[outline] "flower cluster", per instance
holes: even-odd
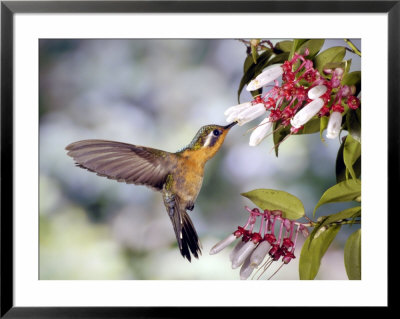
[[[230,107],[225,112],[228,122],[237,121],[240,126],[268,113],[267,117],[256,127],[251,136],[249,144],[256,147],[269,133],[274,122],[280,121],[280,125],[284,127],[291,125],[290,132],[295,135],[314,116],[329,116],[326,138],[336,138],[340,131],[344,109],[342,102],[352,109],[358,109],[361,100],[354,96],[356,87],[340,84],[344,74],[344,69],[339,67],[334,69],[323,69],[327,77],[323,77],[313,66],[313,62],[305,57],[309,55],[308,48],[304,54],[295,53],[292,59],[281,64],[271,65],[248,84],[247,91],[257,90],[272,82],[275,84],[269,86],[270,90],[264,94],[256,96],[252,101]],[[281,86],[278,81],[281,76],[282,80]]]
[[[252,209],[245,207],[249,213],[249,217],[246,224],[242,227],[241,226],[226,238],[215,245],[210,251],[211,255],[216,254],[238,239],[241,238],[230,254],[230,259],[232,263],[232,268],[235,269],[241,266],[240,275],[240,279],[247,279],[255,269],[262,270],[260,277],[274,261],[281,259],[282,263],[269,279],[284,265],[289,263],[295,257],[294,253],[299,231],[306,237],[308,236],[308,230],[305,224],[287,219],[282,217],[282,211],[278,210],[265,210],[262,212],[257,208]],[[253,230],[258,218],[261,218],[260,227],[258,232]],[[267,261],[263,260],[268,255]],[[276,234],[274,230],[278,230]]]

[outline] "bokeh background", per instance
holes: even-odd
[[[208,252],[214,244],[245,223],[248,216],[243,206],[253,204],[239,194],[257,188],[272,188],[290,192],[302,200],[309,218],[316,203],[325,190],[335,183],[335,160],[340,140],[321,141],[318,134],[291,137],[281,145],[278,159],[274,154],[272,138],[267,139],[257,147],[248,147],[249,129],[256,125],[258,121],[231,130],[221,150],[206,166],[203,186],[191,215],[203,246],[203,255],[189,263],[180,256],[171,224],[164,208],[161,195],[143,186],[128,185],[107,179],[75,167],[73,160],[66,155],[65,146],[74,141],[93,138],[113,140],[157,148],[173,152],[187,145],[201,126],[208,124],[225,124],[224,110],[237,103],[237,90],[242,73],[246,50],[244,44],[234,39],[218,40],[156,40],[41,39],[39,45],[40,60],[40,279],[110,279],[114,280],[135,279],[239,279],[239,269],[232,270],[228,256],[231,248],[211,257]],[[359,226],[353,225],[342,229],[324,257],[317,279],[347,279],[343,261],[343,249],[346,237]],[[275,275],[274,279],[298,279],[298,258]],[[330,214],[351,206],[347,204],[327,204],[318,209],[317,216]],[[349,51],[345,59],[352,58],[352,70],[360,70],[360,59]],[[344,44],[344,40],[326,40],[324,48]],[[241,102],[250,100],[250,95],[245,89],[241,96]],[[298,257],[303,239],[301,237],[297,252]],[[360,48],[360,40],[351,40]]]

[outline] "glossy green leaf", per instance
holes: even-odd
[[[288,58],[289,54],[288,52],[284,52],[275,56],[268,61],[267,66],[275,64],[281,64],[285,62]]]
[[[251,191],[240,194],[245,197],[246,197],[252,201],[255,205],[264,210],[266,209],[271,210],[281,210],[284,218],[295,220],[300,218],[305,215],[303,203],[295,196],[291,194],[284,191],[275,190],[271,189],[256,189]]]
[[[271,58],[272,52],[270,49],[266,49],[257,59],[257,63],[255,64],[253,60],[253,56],[251,54],[247,56],[247,57],[244,63],[244,70],[246,70],[243,75],[239,85],[238,92],[238,101],[240,104],[240,95],[245,85],[247,84],[254,78],[259,74],[261,73],[263,69],[268,65],[266,65],[267,61]],[[251,59],[251,64],[249,60],[249,59]]]
[[[361,81],[361,71],[355,71],[350,73],[349,73],[344,76],[342,80],[342,85],[356,85],[360,83]]]
[[[350,60],[346,60],[346,64],[345,73],[346,75],[350,70],[352,62],[352,59],[348,59]]]
[[[279,42],[275,45],[275,48],[284,52],[290,52],[292,49],[293,45],[293,41],[290,41],[287,40]]]
[[[361,228],[349,236],[344,248],[344,261],[347,275],[350,280],[361,280]]]
[[[346,180],[346,167],[344,162],[343,157],[344,144],[345,140],[343,140],[340,146],[337,154],[335,166],[336,178],[336,182],[338,183],[343,181]],[[345,139],[347,137],[346,135]]]
[[[361,112],[360,108],[356,109],[357,110],[348,109],[345,116],[345,123],[347,131],[349,132],[352,137],[360,143],[361,143]]]
[[[350,179],[341,182],[337,184],[326,190],[315,207],[313,213],[314,216],[317,208],[324,204],[336,202],[359,201],[361,196],[361,181],[357,179],[357,180]]]
[[[345,219],[353,219],[361,216],[361,206],[356,206],[341,211],[337,213],[328,216],[321,222],[321,226],[329,225],[329,224]]]
[[[276,156],[278,157],[278,152],[280,143],[290,134],[290,129],[288,125],[288,127],[284,127],[282,126],[279,128],[278,128],[280,124],[277,122],[275,122],[273,128],[274,132],[273,135],[273,139],[275,151]]]
[[[251,46],[251,53],[252,59],[255,65],[257,62],[258,55],[257,48],[257,47],[252,45]]]
[[[361,155],[361,144],[357,141],[349,134],[346,138],[345,143],[344,141],[343,158],[344,162],[347,169],[350,173],[351,176],[354,180],[357,179],[357,176],[353,166],[357,160]]]
[[[336,225],[330,227],[323,232],[316,238],[314,238],[310,243],[311,237],[310,235],[304,243],[301,251],[299,263],[299,274],[301,280],[313,280],[318,273],[320,267],[321,261],[328,248],[340,229],[340,225]]]
[[[324,39],[310,39],[308,40],[307,40],[302,43],[297,47],[295,52],[302,54],[304,54],[306,49],[310,50],[309,51],[309,55],[306,58],[311,59],[319,52],[323,45],[325,41]]]
[[[318,217],[319,222],[314,228],[310,235],[309,234],[310,239],[309,244],[311,243],[314,238],[315,234],[317,233],[320,228],[325,226],[328,227],[333,223],[338,222],[345,219],[349,219],[356,220],[354,219],[361,216],[361,206],[355,206],[357,207],[352,207],[331,215]]]
[[[307,39],[294,39],[293,41],[293,45],[291,50],[290,52],[289,59],[292,59],[294,55],[294,52],[298,52],[298,49],[301,45],[307,41],[309,40]]]
[[[356,91],[355,96],[357,96],[361,89],[361,71],[356,71],[352,72],[345,74],[341,82],[342,85],[350,85],[348,86],[355,85],[356,87]]]
[[[342,68],[344,71],[346,68],[346,63],[347,65],[346,61],[343,61],[339,62],[334,62],[326,63],[323,67],[323,69],[331,69]]]
[[[313,118],[304,125],[304,127],[296,134],[312,134],[320,131],[320,118],[316,117],[314,118]]]
[[[326,129],[329,121],[329,117],[325,116],[323,116],[322,118],[321,116],[320,123],[320,138],[322,142],[325,142],[325,140],[322,136],[323,131]]]
[[[317,55],[314,60],[314,64],[317,69],[322,76],[323,72],[326,64],[336,62],[341,62],[343,59],[346,53],[346,51],[345,47],[338,46],[336,47],[332,47],[325,50]]]
[[[247,56],[244,63],[243,69],[243,73],[246,73],[253,64],[254,64],[253,59],[251,55],[247,55]]]

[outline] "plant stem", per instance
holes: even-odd
[[[350,46],[351,50],[351,52],[352,52],[360,56],[361,58],[361,53],[359,49],[348,39],[344,39],[345,42]]]

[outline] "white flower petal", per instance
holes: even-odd
[[[298,112],[295,115],[291,120],[291,125],[296,128],[299,128],[306,123],[314,116],[318,113],[323,106],[324,102],[321,98],[317,98],[305,106]]]
[[[227,116],[233,113],[234,112],[239,112],[244,109],[252,106],[251,102],[246,102],[241,104],[233,106],[232,106],[225,110],[224,115]]]
[[[341,126],[342,120],[342,114],[339,112],[332,112],[329,118],[329,122],[328,123],[326,137],[330,139],[332,139],[336,138],[339,134]]]
[[[233,234],[230,234],[228,237],[219,242],[214,246],[212,248],[209,253],[211,255],[215,254],[219,252],[228,246],[234,241],[238,238]]]
[[[320,97],[321,96],[327,91],[327,87],[324,85],[318,85],[312,88],[308,91],[308,97],[313,100]]]
[[[234,257],[232,261],[232,268],[235,269],[242,265],[245,260],[251,253],[256,247],[256,244],[252,243],[254,242],[250,240],[244,244]]]
[[[249,83],[246,89],[248,91],[253,91],[258,89],[275,80],[280,77],[283,73],[283,70],[280,64],[276,64],[268,67],[260,74],[253,80]]]
[[[241,126],[246,123],[247,123],[264,114],[265,114],[266,111],[263,103],[258,103],[249,108],[246,109],[239,113],[235,119],[232,121],[237,121],[239,126]]]
[[[251,255],[250,258],[250,262],[253,267],[256,267],[261,264],[261,263],[264,259],[270,249],[271,245],[267,240],[261,242]]]
[[[231,252],[229,256],[231,263],[233,260],[233,259],[236,255],[239,250],[244,246],[245,242],[242,240],[240,240],[235,246]]]
[[[272,122],[269,121],[269,117],[268,117],[264,119],[252,133],[249,140],[249,145],[252,146],[257,146],[267,135],[270,131],[272,127]]]
[[[254,269],[255,268],[251,266],[250,262],[250,258],[248,257],[244,262],[240,270],[240,278],[241,280],[245,280],[250,276]]]

